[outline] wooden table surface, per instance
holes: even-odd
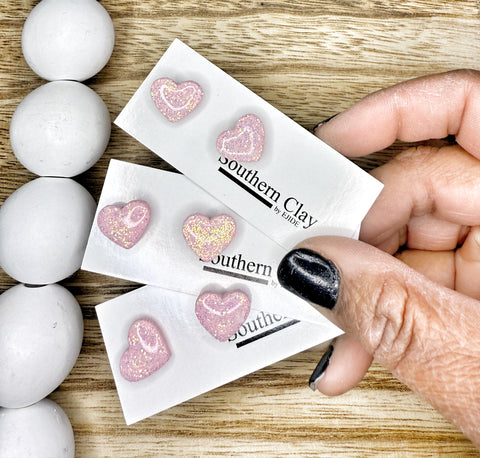
[[[400,2],[385,0],[220,0],[101,0],[115,22],[116,46],[107,67],[86,83],[104,98],[113,120],[176,36],[309,130],[321,120],[345,108],[372,91],[415,76],[463,67],[480,68],[480,21],[478,0],[411,0]],[[61,386],[49,396],[63,407],[73,424],[77,457],[191,456],[208,455],[391,456],[477,456],[476,448],[434,410],[376,364],[357,388],[341,397],[328,398],[311,391],[306,383],[323,350],[316,347],[133,425],[126,427],[93,306],[139,286],[131,283],[81,271],[62,283],[76,296],[82,308],[85,324],[84,344],[76,366]],[[26,17],[37,2],[32,0],[9,0],[0,5],[0,202],[35,176],[23,168],[14,157],[9,142],[9,122],[15,107],[30,92],[44,82],[27,67],[21,52],[21,31]],[[102,159],[90,170],[76,178],[98,199],[109,160],[113,157],[159,168],[170,167],[114,125],[110,143]],[[379,153],[357,163],[367,169],[384,160]],[[0,292],[16,283],[0,271]],[[404,146],[396,144],[389,152],[398,152]]]

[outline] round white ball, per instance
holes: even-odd
[[[44,399],[36,404],[20,409],[10,409],[0,408],[0,457],[17,458],[33,457],[40,458],[73,458],[75,454],[75,448],[74,435],[70,421],[61,407],[50,399]]]
[[[83,319],[80,307],[74,296],[65,288],[56,284],[39,287],[30,287],[20,284],[9,289],[0,295],[0,406],[10,408],[18,408],[27,406],[37,402],[47,396],[60,385],[70,372],[76,362],[81,348],[83,336]]]
[[[39,176],[51,176],[70,177],[80,174],[92,166],[101,157],[107,146],[111,130],[111,121],[109,112],[104,102],[93,90],[81,83],[70,81],[55,81],[40,86],[25,97],[14,112],[10,126],[10,141],[14,153],[23,166]]]
[[[55,283],[73,274],[81,265],[96,206],[95,201],[85,188],[69,178],[40,177],[25,184],[8,197],[0,209],[0,265],[6,273],[19,282],[36,285]]]
[[[34,72],[48,80],[69,80],[84,81],[99,72],[107,63],[112,53],[114,45],[114,28],[113,23],[107,11],[97,0],[42,0],[31,11],[24,25],[22,36],[22,48],[25,59]]]

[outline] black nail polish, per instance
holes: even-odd
[[[300,297],[322,307],[329,309],[333,309],[337,301],[340,287],[340,272],[332,262],[314,251],[306,249],[295,249],[286,255],[280,263],[278,269],[277,273],[280,284],[286,289]]]
[[[329,364],[334,348],[331,344],[320,360],[313,372],[308,382],[311,389],[314,391],[316,390],[316,383],[325,372]]]
[[[340,113],[337,113],[321,121],[313,128],[313,132],[315,132],[317,128],[325,124],[332,119],[338,115]]]

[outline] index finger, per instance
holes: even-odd
[[[480,159],[480,137],[478,130],[480,119],[480,72],[472,70],[458,70],[449,72],[422,77],[407,81],[371,94],[347,110],[316,129],[314,134],[346,156],[355,157],[372,153],[386,148],[396,140],[411,142],[424,140],[445,138],[449,135],[455,135],[458,143],[471,154]]]

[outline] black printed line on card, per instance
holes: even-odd
[[[255,277],[247,275],[216,268],[208,266],[203,266],[203,270],[209,272],[215,273],[245,280],[258,283],[265,285],[266,285],[270,284],[268,280],[262,279]]]
[[[293,325],[294,325],[300,322],[299,320],[291,320],[276,327],[272,329],[266,331],[260,334],[256,335],[236,344],[237,348],[239,348],[256,341],[269,335],[273,334]]]
[[[261,196],[257,194],[254,190],[249,187],[244,183],[231,174],[227,171],[221,167],[217,170],[236,184],[245,190],[269,208],[272,208],[273,204]]]

